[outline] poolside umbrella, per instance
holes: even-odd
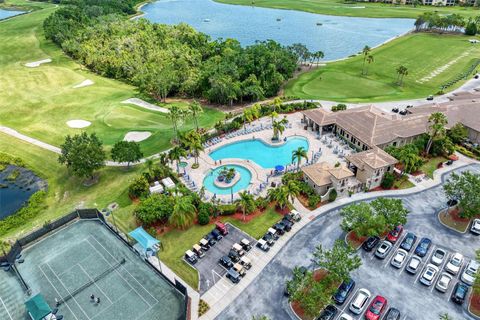
[[[284,170],[284,166],[280,165],[276,165],[278,166],[275,166],[275,170],[278,171],[283,171]]]

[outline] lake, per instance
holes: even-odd
[[[24,13],[24,11],[7,10],[1,9],[0,10],[0,20],[14,16]]]
[[[291,10],[284,10],[224,4],[218,3],[211,0],[161,0],[144,6],[140,9],[145,13],[143,17],[153,22],[169,24],[187,23],[199,31],[210,35],[213,39],[222,38],[235,38],[243,45],[249,45],[258,40],[272,39],[284,45],[290,45],[294,43],[303,43],[312,51],[322,50],[325,55],[324,60],[333,60],[347,57],[360,51],[366,45],[374,47],[394,37],[405,33],[413,28],[414,19],[387,19],[344,17],[323,15]],[[363,10],[360,6],[358,10]]]

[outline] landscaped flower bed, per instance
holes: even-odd
[[[368,237],[358,237],[354,232],[350,231],[351,232],[348,232],[345,239],[347,244],[348,244],[353,248],[357,250],[358,250],[363,243],[367,238]]]
[[[451,208],[447,213],[447,209],[441,210],[438,215],[439,220],[444,224],[449,227],[459,232],[466,232],[471,222],[471,219],[465,218],[460,217],[460,210],[457,208]]]
[[[299,302],[295,301],[294,300],[291,304],[292,309],[294,312],[300,319],[305,320],[311,320],[314,318],[306,316],[304,311],[301,307]],[[315,271],[314,270],[313,276],[315,281],[320,281],[325,278],[326,274],[327,276],[327,271],[323,269],[319,269]]]

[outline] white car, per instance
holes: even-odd
[[[350,315],[343,313],[345,314],[343,314],[337,319],[340,320],[354,320],[353,317],[350,316]]]
[[[465,269],[461,276],[461,280],[465,283],[469,285],[473,285],[476,276],[479,269],[480,265],[477,261],[473,260],[471,260]]]
[[[446,257],[447,256],[447,252],[445,250],[438,248],[433,252],[431,259],[431,262],[436,265],[441,265]]]
[[[449,274],[445,272],[443,272],[437,281],[435,288],[439,291],[445,293],[448,289],[453,278],[452,275]]]
[[[436,266],[432,264],[428,264],[425,269],[424,272],[421,277],[420,280],[421,283],[427,286],[430,286],[433,282],[435,278],[439,271],[439,268]]]
[[[391,261],[391,265],[397,268],[401,268],[405,262],[408,254],[407,251],[403,250],[404,249],[399,249],[394,256]]]
[[[480,235],[480,219],[474,219],[474,220],[470,229],[471,232],[476,234]]]
[[[450,259],[446,265],[445,268],[446,270],[454,275],[456,275],[459,271],[462,265],[463,261],[463,255],[462,255],[459,253],[455,253]]]
[[[371,294],[367,289],[363,288],[358,290],[358,291],[352,300],[352,301],[349,307],[349,310],[355,314],[361,314],[366,305],[367,305],[369,300],[371,296]]]
[[[422,261],[420,257],[416,256],[412,256],[410,259],[408,264],[406,268],[405,267],[406,271],[412,274],[416,274]]]

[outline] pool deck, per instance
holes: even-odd
[[[185,160],[188,164],[185,170],[189,177],[189,181],[193,181],[198,188],[202,187],[204,177],[213,169],[226,165],[238,165],[248,168],[252,174],[251,182],[249,186],[246,190],[252,194],[266,197],[268,186],[259,191],[260,184],[265,183],[271,184],[273,182],[277,184],[281,181],[282,175],[275,176],[271,176],[272,169],[267,169],[263,168],[254,162],[247,160],[230,158],[215,162],[209,155],[209,153],[228,144],[251,139],[261,139],[265,144],[276,145],[281,145],[283,141],[279,143],[272,143],[271,140],[273,133],[273,129],[263,129],[263,130],[250,133],[242,134],[229,138],[223,137],[221,142],[209,147],[205,148],[205,151],[200,153],[199,160],[199,168],[193,170],[191,167],[194,162],[194,157]],[[302,117],[301,112],[291,114],[287,115],[291,127],[287,128],[282,135],[280,139],[291,137],[303,137],[307,139],[309,144],[308,157],[310,161],[313,154],[321,150],[322,154],[317,162],[325,162],[333,164],[337,162],[344,163],[346,161],[333,152],[334,148],[329,148],[318,138],[316,134],[310,130],[305,130],[304,125],[301,121]],[[263,117],[246,126],[246,130],[260,127],[264,128],[271,124],[271,117]],[[230,203],[231,199],[231,194],[215,196],[222,203]],[[205,189],[205,195],[207,199],[212,199],[213,193]],[[238,194],[234,194],[233,198],[234,200],[239,198]],[[245,132],[243,127],[237,133]],[[291,165],[287,169],[294,168],[296,165]],[[303,160],[301,165],[305,165],[305,160]],[[335,147],[338,142],[333,142]]]

